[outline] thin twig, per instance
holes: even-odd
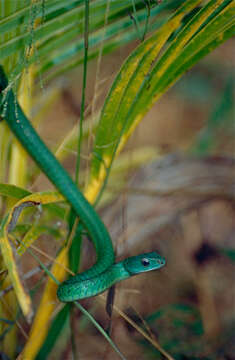
[[[158,342],[150,337],[144,330],[140,327],[129,317],[121,310],[115,305],[114,304],[113,309],[123,318],[133,327],[145,338],[163,355],[169,360],[174,360],[174,358],[162,348]],[[104,300],[103,298],[102,300]],[[101,299],[101,296],[100,297]]]
[[[36,267],[32,269],[23,275],[23,279],[26,280],[30,279],[32,277],[42,271],[44,271],[42,267],[40,266],[36,266]],[[4,296],[6,294],[12,290],[13,290],[13,285],[10,285],[1,291],[0,292],[0,298]],[[44,265],[48,268],[51,264],[52,263],[49,263]]]

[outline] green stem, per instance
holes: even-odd
[[[132,0],[133,11],[134,15],[132,17],[133,21],[137,31],[139,39],[142,41],[142,37],[141,33],[138,19],[137,14],[137,13],[135,5],[135,0]]]
[[[80,164],[81,146],[83,135],[83,126],[85,107],[86,82],[87,80],[87,72],[88,52],[88,48],[89,44],[88,40],[89,34],[89,0],[85,0],[85,15],[84,36],[84,53],[83,74],[83,84],[82,93],[81,108],[80,123],[78,137],[78,141],[77,158],[76,165],[75,182],[78,183],[79,172]]]
[[[118,348],[113,342],[111,338],[109,336],[99,324],[90,314],[81,304],[76,301],[75,303],[74,301],[75,306],[90,320],[101,333],[103,335],[113,348],[120,357],[122,360],[126,360],[126,359],[123,354],[122,354]]]
[[[147,0],[146,4],[145,2],[147,13],[147,14],[145,22],[143,34],[141,40],[142,41],[146,40],[145,39],[146,34],[148,29],[149,20],[150,16],[150,5],[149,0]]]
[[[75,182],[78,186],[79,174],[80,165],[81,151],[81,146],[83,138],[83,126],[85,107],[85,99],[86,89],[87,73],[88,51],[89,42],[88,44],[89,31],[89,0],[85,0],[85,13],[84,36],[84,45],[83,78],[83,82],[82,95],[81,106],[80,123],[78,129],[78,142],[77,155],[75,175]],[[76,215],[72,207],[69,216],[69,230],[67,238],[67,241],[69,238],[71,233],[74,226],[78,226],[75,223]],[[72,242],[77,241],[75,240],[77,239],[73,238]],[[80,256],[80,251],[79,253],[79,258]]]

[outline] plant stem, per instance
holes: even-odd
[[[75,182],[78,183],[79,173],[80,164],[81,146],[83,135],[83,125],[85,106],[86,80],[87,82],[87,72],[88,52],[88,48],[89,44],[88,40],[89,34],[89,0],[85,0],[85,14],[84,35],[84,52],[83,73],[83,82],[82,95],[81,106],[80,123],[78,137],[78,141],[77,158],[76,165]]]

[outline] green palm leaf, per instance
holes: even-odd
[[[84,2],[80,0],[68,0],[64,1],[50,0],[43,5],[43,2],[32,2],[28,0],[23,1],[6,2],[2,1],[2,17],[0,21],[0,61],[11,75],[13,80],[26,67],[31,63],[36,62],[38,66],[38,70],[41,75],[50,70],[50,78],[55,76],[59,73],[78,65],[83,62],[83,34]],[[112,51],[114,48],[125,44],[137,38],[138,34],[129,15],[132,10],[132,0],[115,0],[110,2],[107,25],[104,30],[105,13],[107,4],[107,0],[96,0],[90,2],[90,49],[91,47],[90,60],[97,55],[97,47],[103,40],[105,45],[105,53]],[[150,14],[150,23],[149,30],[153,30],[160,26],[161,22],[158,18],[162,13],[166,15],[169,10],[176,7],[181,1],[172,0],[152,8]],[[143,1],[138,0],[136,4],[138,11],[138,19],[143,30],[146,17],[146,8]],[[31,46],[35,47],[34,55],[29,58],[26,53]],[[100,34],[104,31],[104,37]],[[14,72],[12,76],[12,69]]]
[[[98,181],[105,181],[108,172],[116,153],[121,150],[125,143],[145,114],[153,105],[179,77],[195,63],[209,52],[228,38],[233,35],[235,22],[234,11],[234,1],[210,1],[182,27],[182,21],[185,15],[194,9],[201,1],[191,0],[184,3],[164,26],[138,47],[129,57],[122,67],[115,80],[104,105],[97,130],[91,170],[91,185]],[[177,29],[179,33],[168,42],[170,35]],[[162,52],[159,58],[159,51]]]

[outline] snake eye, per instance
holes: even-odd
[[[142,265],[144,266],[148,266],[150,262],[149,261],[147,258],[143,258],[141,261]]]

